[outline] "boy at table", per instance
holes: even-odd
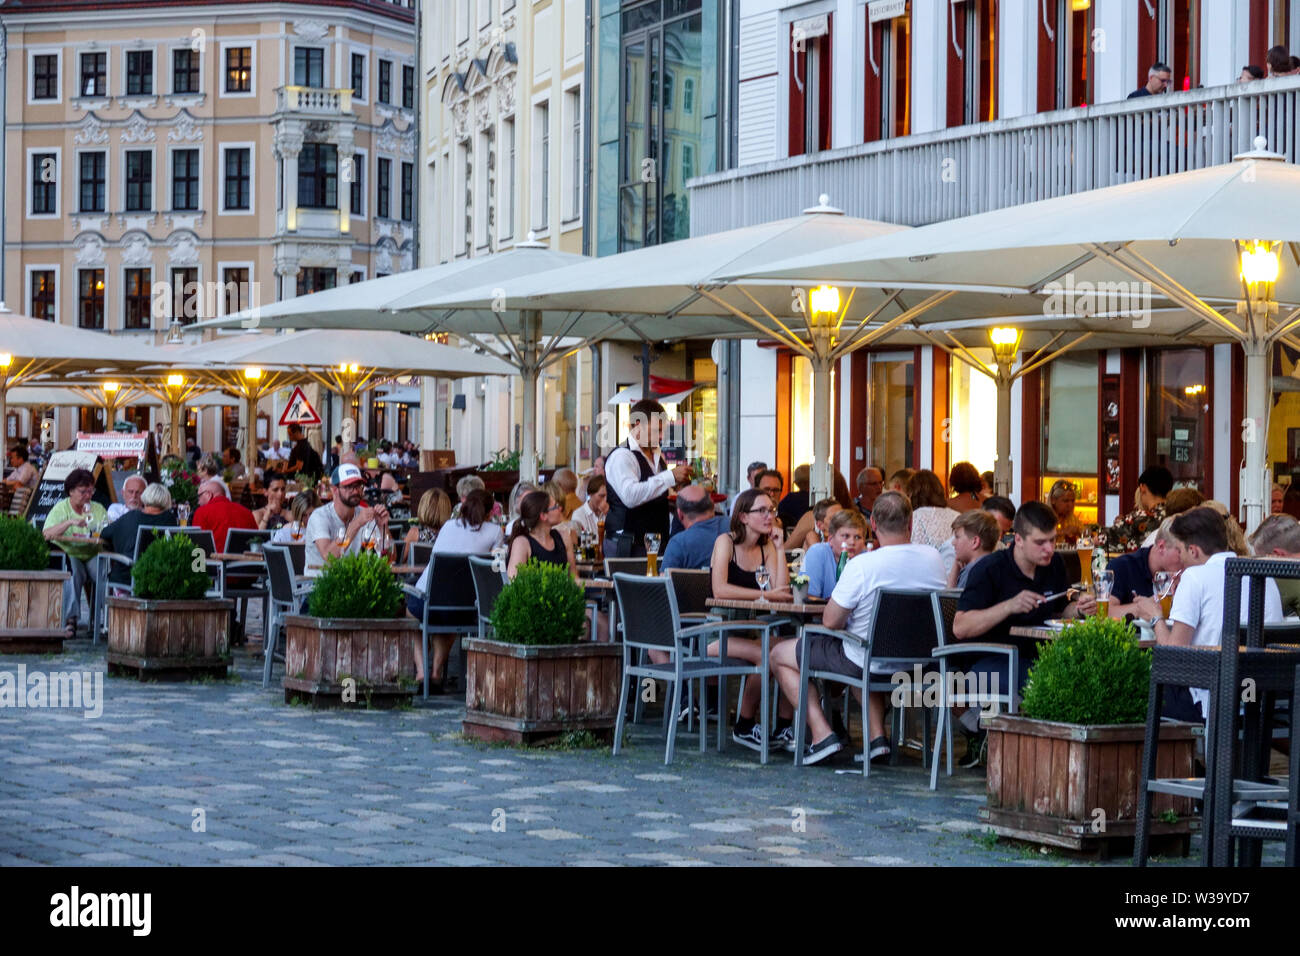
[[[843,571],[840,561],[841,554],[847,555],[844,564],[864,551],[869,532],[867,519],[854,509],[838,511],[829,522],[829,541],[814,544],[803,556],[802,568],[809,578],[809,596],[829,599]]]
[[[959,600],[952,631],[958,640],[978,638],[984,643],[1014,643],[1009,630],[1019,626],[1038,626],[1053,618],[1082,618],[1095,612],[1097,602],[1091,594],[1083,594],[1074,602],[1066,603],[1069,583],[1062,558],[1055,554],[1057,517],[1048,505],[1031,500],[1020,507],[1013,522],[1014,542],[1010,548],[995,551],[974,564]],[[988,673],[1000,688],[1008,686],[1010,678],[1003,655],[991,655],[980,659],[970,670],[975,673]],[[1032,646],[1024,646],[1020,658],[1015,687],[1023,687],[1033,655]]]
[[[827,628],[843,629],[867,639],[872,633],[875,593],[882,588],[942,590],[946,582],[943,562],[935,548],[911,543],[912,508],[907,498],[898,492],[887,492],[876,498],[870,520],[880,546],[849,561],[835,585],[823,616],[823,623]],[[786,699],[797,703],[800,680],[800,642],[809,640],[809,667],[859,677],[866,657],[863,648],[822,634],[774,645],[769,659]],[[839,751],[843,745],[818,703],[816,695],[808,695],[808,739],[803,756],[803,763],[816,763]],[[884,710],[887,694],[871,693],[868,705],[869,760],[889,757],[891,745],[884,731]],[[893,672],[887,665],[879,666],[882,673]]]

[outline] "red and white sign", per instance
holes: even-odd
[[[131,433],[88,433],[78,432],[76,450],[80,452],[93,454],[101,458],[140,458],[145,456],[149,437],[149,432]]]
[[[288,403],[279,420],[279,426],[285,426],[294,424],[319,426],[322,422],[320,416],[308,401],[301,387],[295,387]]]

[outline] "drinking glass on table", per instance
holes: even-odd
[[[297,542],[301,540],[303,536],[303,524],[296,520],[291,523],[289,533],[292,541]]]
[[[186,527],[190,514],[190,507],[188,503],[182,502],[177,504],[175,508],[179,524]]]
[[[767,604],[766,593],[771,583],[771,575],[770,570],[765,564],[761,564],[755,570],[755,578],[760,590],[759,604]]]
[[[1153,577],[1153,581],[1155,596],[1160,603],[1162,618],[1168,619],[1172,608],[1172,597],[1174,574],[1167,571],[1159,571]]]
[[[506,545],[502,544],[493,547],[491,552],[493,561],[493,570],[503,574],[507,570],[507,556],[508,550]]]
[[[657,576],[658,564],[658,556],[661,539],[660,534],[646,534],[644,539],[647,556],[647,572],[648,576]]]
[[[1081,583],[1086,590],[1092,587],[1092,561],[1094,553],[1094,542],[1090,535],[1085,532],[1079,538],[1076,545],[1077,553],[1080,563],[1080,569]]]
[[[1104,618],[1108,616],[1109,602],[1114,583],[1114,572],[1110,570],[1105,570],[1094,573],[1094,587],[1097,604],[1097,615]]]

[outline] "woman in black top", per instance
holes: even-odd
[[[572,578],[576,581],[578,577],[570,542],[554,528],[564,520],[563,505],[546,492],[534,491],[524,495],[519,504],[519,517],[514,524],[509,542],[507,572],[510,579],[514,579],[519,566],[531,559],[568,568]]]
[[[763,595],[756,581],[756,568],[765,565],[771,578],[767,598],[774,601],[792,601],[784,550],[773,538],[776,510],[774,502],[758,489],[751,488],[740,494],[732,513],[729,533],[716,538],[711,562],[712,588],[715,598],[753,600]],[[762,729],[754,720],[761,697],[761,681],[747,679],[732,739],[755,750],[761,749]],[[794,736],[791,724],[793,707],[783,696],[779,702],[778,717],[770,745],[793,750]],[[757,664],[762,662],[761,641],[731,637],[727,643],[728,656]],[[719,646],[716,641],[707,648],[710,656],[718,656]],[[771,647],[778,642],[774,634]]]

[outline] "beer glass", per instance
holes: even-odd
[[[1172,607],[1172,591],[1174,576],[1171,572],[1162,571],[1156,573],[1153,577],[1154,593],[1160,604],[1162,618],[1168,620]]]
[[[660,535],[651,533],[652,534],[646,534],[644,539],[647,557],[647,576],[657,576],[658,568],[658,556],[661,540]]]
[[[1092,586],[1092,560],[1094,553],[1094,544],[1092,538],[1086,533],[1081,535],[1077,543],[1077,552],[1080,563],[1081,582],[1084,588],[1090,590]]]
[[[1108,616],[1110,597],[1113,590],[1114,572],[1110,570],[1104,570],[1094,574],[1094,584],[1097,603],[1097,615],[1104,618]]]

